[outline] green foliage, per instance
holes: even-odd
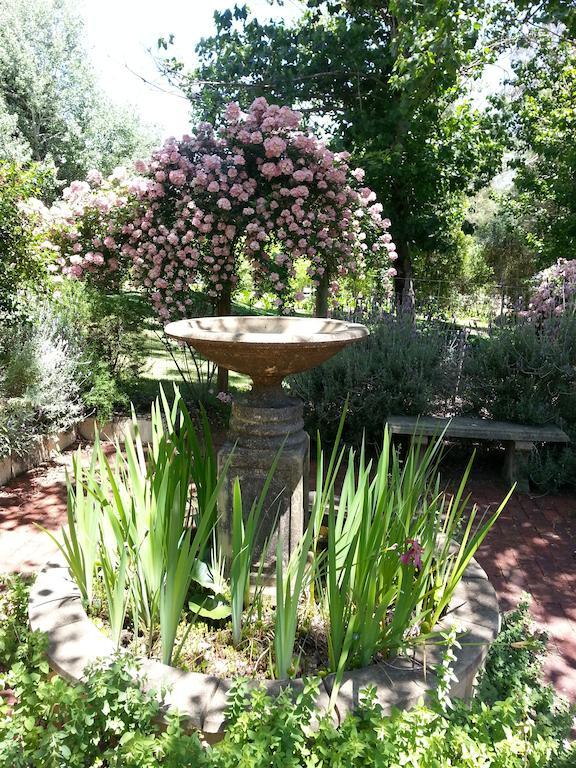
[[[371,329],[371,335],[360,344],[351,345],[325,364],[290,379],[290,385],[296,394],[304,400],[308,430],[314,434],[317,429],[327,441],[335,435],[346,398],[348,402],[345,439],[356,446],[361,444],[364,434],[367,444],[377,447],[381,445],[386,417],[395,414],[410,415],[429,414],[441,410],[452,387],[450,376],[453,341],[450,327],[439,322],[429,321],[415,326],[410,319],[386,318]]]
[[[500,112],[498,119],[506,125],[509,145],[513,153],[510,164],[515,170],[514,182],[517,190],[517,204],[526,221],[519,234],[535,255],[535,271],[550,265],[560,257],[571,259],[576,255],[576,195],[573,187],[576,170],[576,50],[574,43],[574,30],[558,23],[549,27],[535,27],[524,42],[523,54],[515,58],[513,66],[512,88],[507,89],[502,96],[494,100]],[[558,21],[559,11],[554,9]]]
[[[103,359],[92,364],[89,370],[89,381],[86,385],[87,389],[83,394],[82,399],[88,413],[93,413],[100,424],[105,423],[111,419],[116,411],[120,409],[124,411],[129,405],[128,397],[120,388],[119,384],[112,374],[108,365]]]
[[[537,270],[539,265],[534,248],[528,241],[526,235],[533,226],[532,212],[525,209],[522,198],[515,192],[498,194],[491,191],[489,195],[483,194],[477,196],[473,204],[474,211],[471,217],[476,225],[475,236],[483,259],[491,274],[491,279],[507,287],[508,292],[515,298],[522,295],[522,289]]]
[[[82,349],[82,400],[88,412],[93,413],[101,423],[110,419],[116,410],[126,411],[129,402],[125,391],[131,388],[141,372],[145,358],[143,335],[151,312],[150,307],[140,294],[130,292],[111,294],[77,281],[64,281],[54,301],[62,335],[69,338],[71,333]]]
[[[87,604],[92,601],[94,576],[97,571],[103,576],[109,618],[115,640],[118,646],[125,615],[129,610],[136,633],[143,631],[149,649],[159,629],[164,663],[170,664],[181,616],[191,582],[195,575],[194,567],[203,554],[216,522],[216,500],[225,475],[217,479],[208,425],[205,421],[202,444],[198,438],[188,412],[176,391],[175,403],[170,408],[163,392],[152,410],[153,442],[147,455],[133,414],[134,437],[127,437],[123,450],[117,444],[114,462],[110,462],[97,440],[90,466],[83,468],[78,459],[74,464],[74,483],[68,481],[68,528],[64,530],[62,542],[49,533],[60,548]],[[192,482],[196,490],[197,507],[193,509],[189,491]]]
[[[0,155],[0,318],[4,318],[6,313],[14,313],[19,296],[31,288],[40,289],[46,281],[48,260],[46,254],[41,248],[35,233],[33,216],[22,207],[29,197],[39,197],[50,183],[51,175],[49,170],[36,164],[32,165],[26,170],[15,164],[5,162]]]
[[[571,713],[565,702],[556,698],[552,685],[542,685],[542,669],[546,654],[547,638],[546,633],[535,628],[529,612],[530,598],[526,594],[515,609],[504,616],[500,633],[490,648],[485,667],[478,684],[477,696],[489,706],[522,692],[537,718],[548,719],[551,731],[559,738],[571,728]]]
[[[4,0],[0,9],[0,122],[10,129],[10,144],[0,141],[1,157],[52,161],[57,166],[59,179],[66,182],[85,177],[87,171],[94,167],[106,172],[122,161],[134,158],[140,152],[151,148],[152,142],[130,111],[115,107],[100,93],[90,66],[81,17],[73,3],[66,0]]]
[[[66,338],[62,333],[60,320],[51,303],[29,299],[27,303],[28,320],[18,319],[4,325],[0,331],[0,456],[13,453],[22,457],[30,446],[36,435],[56,433],[69,428],[79,419],[83,411],[80,394],[83,371],[82,351],[74,338]]]
[[[329,618],[329,651],[331,670],[336,672],[335,688],[340,681],[345,668],[367,666],[377,653],[389,653],[407,644],[419,632],[418,642],[425,642],[450,602],[467,566],[502,511],[512,491],[490,517],[478,523],[476,507],[466,513],[469,499],[464,493],[471,461],[453,498],[439,490],[437,470],[442,442],[437,441],[427,449],[420,462],[413,447],[402,464],[392,444],[391,434],[386,430],[382,450],[375,471],[361,450],[359,464],[351,450],[339,500],[335,502],[332,484],[327,494],[323,490],[318,526],[328,506],[328,532],[325,557],[318,566],[316,576],[324,610]],[[317,487],[324,488],[320,472]],[[335,464],[337,472],[343,453]],[[330,472],[327,480],[333,482]]]
[[[570,730],[570,712],[541,681],[540,663],[535,664],[544,640],[529,629],[525,605],[504,620],[503,630],[488,658],[484,678],[469,707],[455,700],[449,706],[439,697],[433,697],[429,707],[421,705],[408,712],[383,713],[370,690],[364,692],[358,712],[348,716],[337,730],[329,718],[321,718],[314,727],[316,683],[308,681],[300,693],[285,691],[273,700],[256,688],[249,695],[244,682],[235,683],[229,694],[227,735],[212,748],[202,748],[196,734],[186,735],[177,717],[170,714],[165,730],[158,722],[159,704],[155,694],[142,692],[133,681],[137,666],[127,656],[108,665],[96,665],[85,682],[73,687],[47,670],[44,638],[27,629],[27,589],[19,578],[3,578],[0,583],[0,648],[5,667],[0,667],[0,686],[12,688],[17,699],[12,706],[0,703],[0,761],[11,768],[168,768],[286,768],[392,768],[406,763],[406,756],[419,768],[453,765],[462,768],[570,768],[576,755],[565,740]]]
[[[368,183],[376,192],[392,222],[392,232],[398,248],[400,275],[410,277],[412,252],[443,254],[451,277],[459,260],[458,231],[464,218],[463,194],[497,173],[501,153],[500,144],[480,111],[473,106],[467,85],[497,53],[501,45],[500,4],[454,0],[424,4],[400,0],[377,6],[370,0],[341,3],[311,0],[303,4],[304,15],[291,23],[282,19],[261,24],[244,5],[215,14],[216,33],[198,44],[199,68],[189,72],[175,58],[165,58],[161,69],[187,94],[197,115],[212,120],[228,101],[237,100],[244,108],[255,96],[264,95],[271,101],[299,106],[311,124],[318,123],[333,139],[334,149],[347,149],[366,170]],[[421,260],[420,278],[426,276],[426,260]]]
[[[556,424],[573,436],[576,432],[576,317],[570,314],[561,318],[546,320],[539,326],[528,323],[509,324],[492,328],[487,336],[476,336],[472,338],[464,358],[460,391],[464,412],[487,416],[491,418],[527,424]],[[573,483],[574,453],[571,447],[557,447],[547,446],[536,455],[532,469],[532,479],[541,487],[554,488]]]

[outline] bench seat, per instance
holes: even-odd
[[[478,418],[460,417],[447,418],[423,416],[419,417],[401,416],[389,416],[386,423],[391,433],[397,435],[408,435],[423,449],[431,437],[443,436],[448,439],[463,439],[477,441],[502,442],[506,449],[503,472],[506,481],[512,483],[516,482],[520,490],[529,491],[527,469],[530,456],[535,449],[535,443],[570,443],[570,438],[561,429],[553,425],[533,426]]]

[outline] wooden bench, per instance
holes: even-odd
[[[424,450],[430,437],[437,437],[443,433],[445,439],[464,439],[474,441],[502,442],[505,447],[505,457],[503,467],[503,478],[511,484],[517,482],[519,489],[528,493],[528,465],[530,457],[535,448],[535,443],[567,443],[571,440],[561,429],[553,425],[539,426],[530,426],[479,418],[457,417],[450,418],[391,416],[386,421],[391,434],[411,436],[413,442],[417,443],[420,451]]]

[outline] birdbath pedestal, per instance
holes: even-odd
[[[273,462],[282,448],[261,516],[254,555],[256,563],[269,543],[264,558],[266,572],[272,570],[275,564],[277,540],[281,537],[284,561],[288,559],[302,536],[308,503],[309,461],[309,438],[303,427],[303,403],[298,399],[287,395],[281,385],[286,376],[304,371],[323,363],[347,345],[368,335],[367,327],[349,322],[320,318],[230,316],[198,318],[171,323],[165,327],[166,335],[188,344],[208,359],[230,370],[246,374],[253,380],[252,389],[245,398],[233,402],[229,434],[218,454],[218,471],[231,459],[219,501],[221,544],[225,555],[230,554],[233,487],[236,476],[240,479],[244,513],[248,512],[254,500],[259,497]]]

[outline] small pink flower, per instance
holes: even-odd
[[[418,570],[422,567],[422,558],[423,548],[417,539],[407,539],[406,544],[409,548],[404,553],[400,555],[400,562],[405,565],[412,566]]]

